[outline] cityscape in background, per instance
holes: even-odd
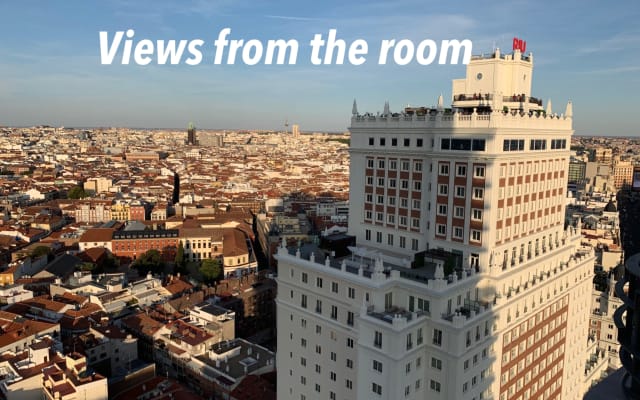
[[[436,107],[408,107],[395,111],[387,101],[379,113],[360,113],[354,100],[349,133],[301,132],[301,126],[285,122],[281,131],[200,131],[193,122],[184,131],[111,128],[79,129],[59,127],[1,128],[0,270],[2,398],[10,399],[143,398],[308,399],[434,398],[451,399],[581,399],[590,389],[623,392],[625,359],[635,360],[630,336],[624,336],[623,305],[631,292],[625,286],[625,260],[639,251],[640,139],[572,136],[572,103],[559,112],[531,95],[532,58],[517,51],[475,57],[467,68],[467,78],[454,81],[451,107],[438,97]],[[620,350],[620,338],[632,355]],[[516,74],[526,78],[513,87]]]
[[[640,134],[635,117],[640,99],[640,8],[631,0],[615,6],[598,2],[458,2],[451,4],[414,0],[305,3],[174,0],[90,2],[67,0],[60,2],[1,2],[0,81],[0,400],[640,400]]]

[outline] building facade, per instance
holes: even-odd
[[[140,256],[150,250],[158,250],[164,261],[174,261],[176,254],[179,238],[179,230],[169,229],[167,230],[161,230],[151,231],[147,230],[141,231],[117,231],[113,233],[111,247],[112,245],[112,253],[116,256],[135,260]]]
[[[572,123],[572,105],[560,116],[530,94],[534,57],[518,52],[505,55],[497,51],[487,57],[474,57],[467,66],[467,78],[453,81],[453,107],[446,110],[440,97],[437,108],[405,108],[401,113],[391,113],[387,103],[382,115],[359,114],[355,102],[351,121],[349,233],[356,236],[357,245],[348,259],[336,260],[319,253],[306,254],[300,249],[292,253],[283,247],[278,250],[278,285],[277,314],[278,348],[278,399],[493,399],[582,398],[587,386],[584,381],[594,251],[581,247],[580,221],[572,221],[565,227],[565,203]]]

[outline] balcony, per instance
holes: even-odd
[[[487,302],[482,302],[473,300],[465,299],[463,306],[457,309],[453,312],[448,314],[443,314],[442,318],[450,322],[453,322],[455,317],[464,317],[464,319],[469,319],[474,317],[478,315],[491,308],[491,304]]]
[[[403,308],[395,306],[383,311],[376,311],[372,305],[367,308],[367,316],[383,321],[390,324],[393,324],[394,319],[404,319],[409,322],[420,317],[428,315],[429,314],[423,311],[419,311],[411,312]]]

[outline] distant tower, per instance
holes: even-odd
[[[289,127],[288,119],[285,119],[284,125],[285,129],[285,133],[288,133],[288,125]]]
[[[190,122],[188,128],[188,133],[187,144],[190,145],[195,145],[197,144],[196,135],[196,131],[195,127],[192,122]]]
[[[299,130],[299,125],[295,124],[293,125],[292,126],[292,133],[295,138],[298,138],[300,133]]]

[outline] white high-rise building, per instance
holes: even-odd
[[[327,258],[318,251],[310,255],[281,248],[278,253],[277,345],[278,399],[310,400],[315,399],[581,399],[588,385],[584,378],[594,258],[593,250],[581,247],[580,221],[565,221],[565,203],[572,122],[571,102],[560,116],[531,95],[533,57],[519,52],[505,55],[498,51],[488,56],[473,57],[467,67],[467,78],[453,81],[453,108],[445,108],[441,96],[436,108],[408,108],[392,114],[387,103],[383,115],[359,114],[354,101],[351,123],[351,159],[349,231],[358,240],[352,256],[342,260]]]

